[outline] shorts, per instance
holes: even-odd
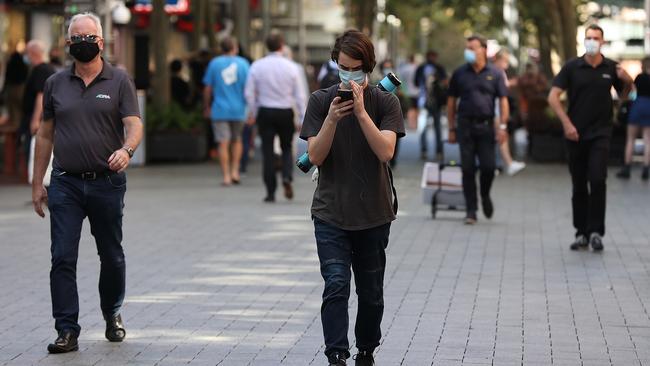
[[[234,142],[242,140],[242,133],[245,122],[243,121],[230,121],[218,120],[216,121],[212,121],[212,127],[216,143],[230,141]]]
[[[646,127],[650,127],[650,97],[643,96],[639,96],[634,102],[631,107],[629,113],[628,120],[628,124],[637,126]]]

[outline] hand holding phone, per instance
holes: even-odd
[[[353,98],[353,94],[352,90],[346,90],[338,89],[336,95],[341,98],[339,102],[343,102],[354,99]]]

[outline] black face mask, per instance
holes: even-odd
[[[91,43],[84,41],[80,42],[71,44],[69,48],[70,50],[70,54],[77,60],[83,63],[89,62],[97,56],[100,51],[98,43]]]

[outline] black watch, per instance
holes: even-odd
[[[129,146],[123,146],[122,149],[126,151],[128,154],[130,159],[131,158],[132,158],[134,154],[134,149]]]

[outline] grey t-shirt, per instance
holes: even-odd
[[[105,61],[101,73],[86,87],[82,79],[74,74],[74,65],[51,76],[45,83],[43,102],[43,120],[54,119],[54,166],[69,173],[96,172],[109,171],[107,160],[113,152],[121,148],[124,142],[124,127],[122,119],[129,116],[140,116],[139,108],[134,84],[126,72],[113,67]]]
[[[392,189],[387,164],[380,161],[370,147],[355,116],[351,115],[338,122],[333,142],[329,154],[319,169],[319,181],[313,197],[311,214],[319,219],[345,230],[362,230],[379,226],[394,220]],[[399,102],[396,96],[372,86],[365,89],[364,94],[365,109],[380,130],[389,130],[395,132],[399,138],[404,136],[404,125]],[[338,85],[316,91],[311,95],[302,127],[300,137],[305,140],[318,134],[327,115],[330,103],[334,99]]]

